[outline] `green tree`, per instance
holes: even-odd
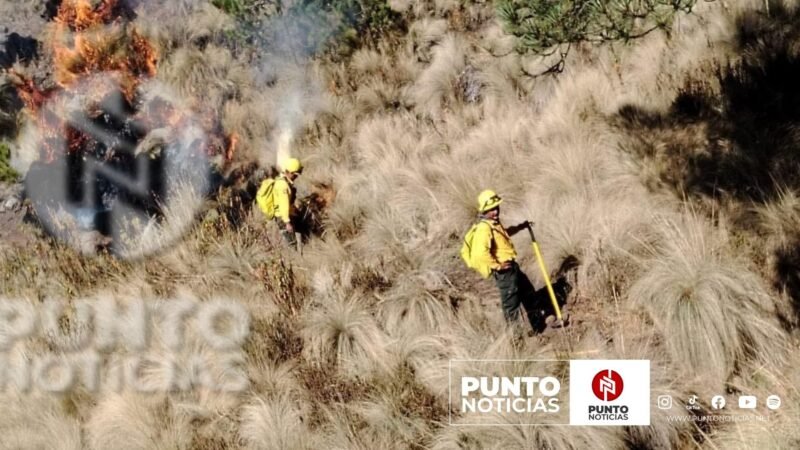
[[[213,5],[229,14],[237,16],[244,14],[256,6],[258,2],[251,0],[212,0]]]
[[[518,38],[517,51],[524,53],[532,53],[549,55],[562,52],[561,64],[572,45],[586,42],[593,43],[602,43],[612,41],[627,41],[641,37],[655,30],[669,30],[676,15],[682,12],[690,14],[697,0],[495,0],[496,11],[506,32]]]

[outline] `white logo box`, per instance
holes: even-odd
[[[561,384],[561,398],[568,401],[562,406],[569,417],[564,416],[561,423],[546,422],[488,423],[484,421],[477,422],[460,420],[456,422],[451,412],[449,423],[455,426],[512,426],[527,425],[564,426],[572,425],[611,426],[650,426],[650,360],[580,360],[488,359],[459,359],[450,361],[449,374],[449,392],[452,404],[459,396],[458,370],[454,366],[479,364],[484,365],[496,364],[501,366],[510,363],[551,363],[560,362],[569,364],[569,381]],[[598,372],[610,370],[617,372],[623,379],[623,390],[621,395],[613,401],[605,402],[598,399],[592,391],[592,380]],[[628,420],[589,420],[588,409],[589,405],[600,406],[620,406],[624,405],[628,407]],[[540,372],[535,375],[549,375]]]
[[[650,360],[570,360],[570,425],[616,426],[620,425],[627,426],[632,425],[645,426],[650,425]],[[613,401],[601,401],[594,393],[592,387],[592,381],[599,372],[610,370],[617,372],[623,378],[623,387],[621,395]],[[627,419],[590,419],[589,406],[612,407],[627,407]]]

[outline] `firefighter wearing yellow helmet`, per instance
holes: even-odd
[[[520,319],[520,306],[525,307],[529,322],[536,332],[541,329],[539,323],[541,312],[534,305],[535,290],[529,279],[516,262],[517,254],[510,237],[528,227],[530,222],[525,221],[515,226],[505,228],[500,220],[500,209],[503,199],[491,190],[484,190],[478,197],[478,205],[479,221],[468,234],[469,241],[465,247],[469,248],[469,256],[462,254],[469,266],[477,271],[485,278],[493,277],[500,292],[501,303],[506,321],[515,322]]]
[[[295,203],[296,197],[296,189],[293,182],[299,177],[303,169],[301,162],[295,158],[288,158],[281,163],[282,174],[275,179],[274,190],[275,219],[281,224],[281,233],[288,244],[295,247],[297,243],[295,231],[298,225],[298,217]]]

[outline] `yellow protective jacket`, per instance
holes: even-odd
[[[502,263],[515,260],[517,256],[514,246],[507,231],[499,221],[491,221],[483,218],[479,223],[472,242],[473,249],[472,258],[474,265],[484,278],[488,278],[491,274],[493,270],[497,270],[501,267]]]
[[[290,223],[292,218],[295,214],[295,204],[296,190],[292,181],[282,176],[276,178],[273,187],[273,193],[275,213],[275,217],[285,223]]]

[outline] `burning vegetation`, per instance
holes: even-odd
[[[30,80],[19,80],[20,96],[25,103],[29,114],[35,115],[56,92],[73,88],[81,78],[101,73],[110,73],[118,80],[127,100],[131,102],[135,101],[138,88],[142,82],[155,76],[157,72],[158,52],[127,20],[135,14],[117,0],[105,0],[93,7],[91,0],[66,0],[61,3],[56,16],[52,20],[46,45],[52,53],[55,88],[41,90]],[[96,95],[101,96],[106,92],[101,91]]]
[[[195,102],[170,96],[170,89],[157,82],[159,53],[155,47],[131,22],[136,16],[128,3],[117,0],[103,0],[96,4],[89,0],[63,0],[50,24],[45,43],[46,53],[52,57],[52,81],[49,86],[41,86],[31,79],[12,72],[25,111],[37,132],[37,154],[26,176],[26,190],[42,223],[53,233],[54,210],[66,211],[86,231],[96,230],[107,236],[112,235],[131,217],[112,214],[115,209],[133,209],[146,214],[145,221],[160,215],[169,195],[169,184],[184,180],[167,180],[163,178],[209,179],[214,166],[225,166],[233,159],[237,140],[235,136],[225,136],[216,112],[200,108]],[[198,193],[207,194],[209,186],[203,186]],[[116,216],[115,223],[109,223],[108,216]]]

